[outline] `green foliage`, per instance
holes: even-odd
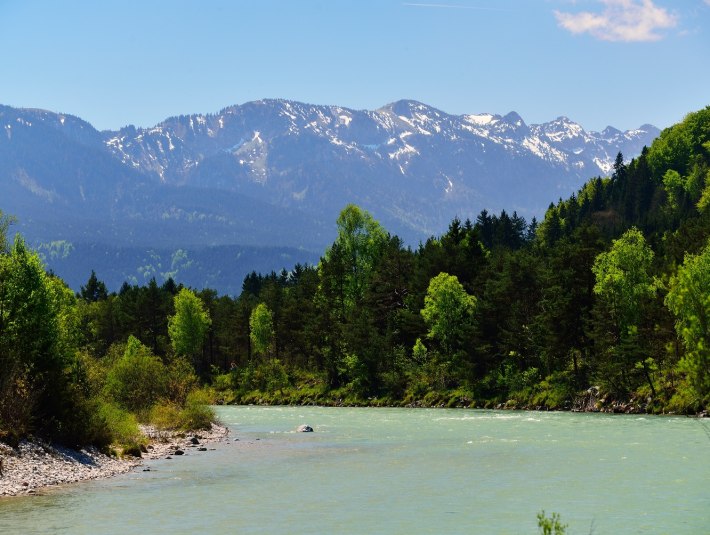
[[[643,299],[652,297],[655,292],[655,286],[650,275],[650,270],[653,259],[653,252],[647,244],[642,233],[637,228],[632,228],[622,235],[620,239],[614,241],[609,251],[598,255],[592,268],[596,281],[594,292],[609,302],[622,330],[626,331],[632,326],[637,324],[641,310],[638,303]]]
[[[537,514],[539,532],[543,535],[564,535],[568,526],[567,524],[561,524],[561,516],[557,513],[553,512],[550,517],[547,517],[544,510]]]
[[[50,435],[60,433],[67,414],[63,412],[64,401],[71,396],[70,371],[75,362],[74,313],[75,301],[70,291],[61,283],[47,276],[37,254],[30,251],[18,234],[10,253],[0,254],[0,404],[5,408],[0,410],[0,431],[22,433],[35,428]],[[22,403],[23,407],[17,407],[18,401]],[[8,413],[18,408],[15,414]]]
[[[663,175],[663,184],[668,196],[669,203],[672,208],[677,209],[681,203],[682,197],[685,193],[686,183],[677,171],[670,169]]]
[[[202,301],[191,290],[184,288],[174,297],[174,304],[175,314],[168,319],[168,331],[173,349],[177,355],[185,356],[194,358],[200,351],[206,334],[211,322],[209,314],[204,308]]]
[[[132,335],[127,342],[123,356],[115,362],[107,374],[105,390],[107,396],[124,409],[137,412],[145,411],[166,394],[166,372],[165,367],[159,358],[153,355],[151,351]]]
[[[685,347],[685,354],[680,363],[681,369],[687,373],[691,383],[701,398],[710,398],[710,242],[699,255],[686,255],[683,265],[678,268],[676,275],[671,278],[669,291],[664,301],[676,318],[676,330]]]
[[[5,215],[1,209],[0,211],[0,254],[7,253],[9,244],[7,240],[7,235],[9,228],[16,220],[13,216]]]
[[[355,205],[349,204],[341,212],[337,220],[338,235],[332,247],[326,251],[324,259],[327,262],[337,261],[342,263],[343,274],[342,278],[343,304],[346,311],[352,310],[364,294],[365,289],[380,258],[387,241],[387,234],[377,221],[366,211],[361,209]]]
[[[97,278],[96,274],[93,269],[86,285],[81,287],[80,292],[80,297],[88,302],[94,302],[104,300],[108,298],[108,292],[105,283]]]
[[[161,402],[153,406],[148,416],[148,421],[157,427],[163,429],[193,430],[200,429],[209,429],[216,415],[210,405],[213,400],[207,391],[197,389],[189,392],[184,407],[168,401]]]
[[[97,402],[98,406],[95,413],[97,419],[105,430],[105,435],[102,441],[97,445],[107,445],[111,443],[115,443],[121,445],[131,445],[139,443],[142,440],[135,415],[109,402]],[[98,442],[94,439],[93,443]]]
[[[201,390],[193,390],[187,397],[184,409],[183,408],[181,419],[181,425],[183,429],[209,429],[212,423],[215,419],[215,414],[210,405],[212,401],[208,393]]]
[[[559,410],[569,408],[577,392],[574,385],[574,378],[572,374],[566,371],[558,371],[547,377],[532,387],[533,394],[530,400],[531,404],[535,407],[543,407],[554,410]]]
[[[212,381],[212,386],[216,392],[223,393],[233,390],[238,386],[235,383],[235,374],[231,373],[224,373],[222,374],[215,375]]]
[[[665,410],[670,413],[679,414],[694,414],[702,410],[703,406],[697,391],[689,382],[686,377],[683,377],[675,383],[671,397],[667,402],[665,406]]]
[[[250,337],[254,353],[258,355],[263,355],[267,353],[271,347],[274,335],[273,320],[273,316],[271,310],[263,303],[259,303],[252,312],[249,319]]]
[[[703,190],[697,203],[697,209],[702,213],[706,212],[710,206],[710,170],[708,170],[705,176],[705,180],[704,181],[705,185]]]
[[[2,369],[2,382],[0,386],[0,440],[15,445],[20,439],[33,431],[34,426],[33,422],[38,395],[32,388],[27,372],[17,368],[11,369]]]
[[[427,361],[428,351],[426,347],[422,342],[421,338],[417,338],[412,350],[412,356],[415,362],[419,364],[422,364]]]
[[[664,130],[654,142],[648,154],[648,161],[654,175],[658,180],[670,169],[677,171],[680,175],[687,176],[692,169],[698,162],[709,155],[704,148],[710,139],[710,106],[699,111],[688,114],[682,122]]]
[[[198,378],[193,367],[187,359],[183,357],[176,357],[166,366],[165,383],[166,396],[168,400],[181,406],[185,404],[188,397],[191,392],[198,388],[199,384]]]
[[[429,329],[427,335],[431,339],[437,341],[441,346],[443,351],[449,356],[461,348],[463,338],[468,327],[476,304],[476,298],[468,294],[455,276],[443,272],[430,280],[424,301],[424,307],[420,312]]]
[[[596,311],[596,322],[598,341],[598,360],[601,364],[600,377],[619,394],[633,388],[632,374],[642,372],[651,389],[655,394],[655,389],[648,364],[649,360],[646,354],[646,343],[639,333],[639,328],[642,320],[648,313],[650,300],[655,296],[656,286],[650,274],[654,253],[646,243],[642,233],[634,227],[626,232],[618,239],[613,241],[611,249],[598,255],[592,268],[596,281],[593,291],[600,296],[601,302]]]
[[[233,381],[237,390],[244,392],[252,390],[258,390],[264,392],[278,391],[281,392],[290,384],[289,376],[285,366],[277,359],[270,359],[257,364],[251,363],[238,370],[233,371],[234,378]]]
[[[159,429],[176,429],[180,428],[182,424],[181,413],[181,408],[177,405],[171,402],[163,401],[152,406],[148,415],[147,421]]]
[[[161,347],[158,316],[167,317],[161,312],[163,291],[152,280],[145,292],[128,286],[120,295],[108,295],[93,273],[83,292],[85,298],[78,302],[74,294],[60,279],[46,274],[38,255],[27,248],[21,237],[17,236],[11,249],[0,249],[0,439],[15,442],[32,432],[70,445],[100,445],[119,444],[126,451],[137,450],[141,440],[135,417],[145,415],[155,403],[162,399],[185,406],[183,421],[203,426],[206,412],[190,394],[199,384],[192,367],[185,358],[170,359],[168,366],[132,334],[125,345],[116,343],[116,332],[132,319],[134,311],[148,310],[147,322],[141,321],[141,332],[147,333],[156,348]],[[0,225],[0,231],[5,241],[6,226]],[[0,224],[5,221],[0,213]]]

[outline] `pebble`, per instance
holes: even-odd
[[[185,435],[156,429],[150,426],[141,426],[141,430],[153,443],[146,448],[142,459],[130,457],[122,459],[106,455],[92,447],[76,450],[48,444],[38,441],[22,440],[16,450],[0,442],[0,457],[3,461],[3,474],[0,478],[0,497],[7,496],[36,494],[38,489],[92,479],[102,479],[130,471],[147,460],[163,458],[171,459],[170,454],[177,454],[190,444],[190,439],[185,440]],[[203,434],[205,443],[222,441],[228,434],[228,428],[213,424],[212,430]],[[143,471],[151,471],[150,467],[145,467]],[[201,441],[203,436],[194,435]]]

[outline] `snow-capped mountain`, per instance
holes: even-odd
[[[150,129],[124,128],[118,132],[103,132],[106,147],[125,164],[153,175],[160,183],[239,192],[277,205],[309,210],[330,207],[329,218],[347,202],[363,204],[408,237],[439,232],[455,213],[463,217],[475,216],[482,208],[516,210],[525,216],[540,215],[549,202],[573,192],[589,177],[608,174],[619,150],[628,157],[638,154],[660,131],[648,125],[624,133],[610,127],[601,132],[586,132],[581,126],[564,117],[539,125],[527,125],[515,111],[505,115],[450,115],[419,102],[402,100],[374,111],[359,111],[336,106],[316,106],[280,100],[264,100],[226,108],[214,115],[194,115],[171,118]]]
[[[19,217],[22,232],[33,239],[105,242],[115,244],[171,247],[270,244],[320,252],[335,236],[334,222],[343,205],[353,202],[369,210],[385,227],[411,243],[443,231],[454,216],[475,218],[482,209],[515,211],[528,218],[542,215],[548,204],[575,191],[589,177],[608,174],[619,150],[629,160],[660,133],[650,124],[625,132],[609,127],[601,132],[589,132],[564,116],[544,124],[528,124],[515,112],[504,114],[451,115],[416,101],[402,100],[373,111],[312,105],[282,100],[261,100],[223,109],[215,114],[172,117],[151,128],[124,127],[118,131],[97,132],[89,123],[65,114],[0,106],[0,209]]]

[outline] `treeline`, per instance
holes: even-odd
[[[44,273],[37,258],[19,241],[11,248],[4,244],[0,277],[0,311],[3,364],[1,431],[7,433],[17,409],[6,409],[15,395],[39,415],[24,420],[61,429],[63,407],[76,415],[74,396],[146,415],[155,407],[182,406],[189,391],[201,377],[227,402],[390,404],[571,408],[582,400],[587,408],[690,412],[707,409],[710,393],[710,107],[669,128],[637,158],[627,164],[619,154],[610,177],[590,179],[573,197],[551,204],[542,222],[527,222],[516,214],[482,212],[474,221],[454,219],[446,232],[411,249],[380,226],[368,213],[350,204],[337,219],[338,235],[316,266],[297,265],[291,272],[247,275],[239,296],[221,296],[211,290],[191,291],[173,283],[124,286],[111,295],[94,273],[76,297],[60,281]],[[140,377],[161,377],[154,389],[124,396],[113,386],[130,384],[128,379],[114,381],[118,370],[143,369],[128,359],[145,355],[156,367]],[[130,399],[151,400],[141,407],[130,407]],[[12,320],[25,314],[37,323]],[[31,304],[44,291],[45,302]]]

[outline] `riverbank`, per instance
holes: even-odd
[[[0,497],[38,494],[44,488],[89,480],[102,479],[131,471],[146,460],[169,457],[176,458],[189,451],[207,451],[207,446],[225,439],[229,431],[227,427],[212,423],[211,429],[185,433],[175,431],[159,430],[151,426],[142,426],[141,431],[150,440],[140,458],[127,456],[123,458],[119,458],[105,454],[92,447],[76,450],[35,440],[22,440],[16,449],[0,443],[0,459],[2,459],[2,475],[0,475]]]
[[[432,390],[420,396],[407,395],[399,399],[391,396],[375,397],[364,397],[354,394],[346,388],[329,391],[321,387],[305,386],[294,386],[277,391],[217,392],[217,403],[227,405],[363,407],[446,408],[513,410],[582,412],[628,414],[680,415],[708,417],[708,410],[704,408],[697,410],[691,407],[676,407],[664,400],[641,396],[630,396],[623,400],[599,391],[599,386],[576,392],[566,391],[563,396],[553,391],[538,395],[528,392],[513,396],[509,399],[493,399],[483,400],[477,399],[473,392],[462,389],[436,391]]]

